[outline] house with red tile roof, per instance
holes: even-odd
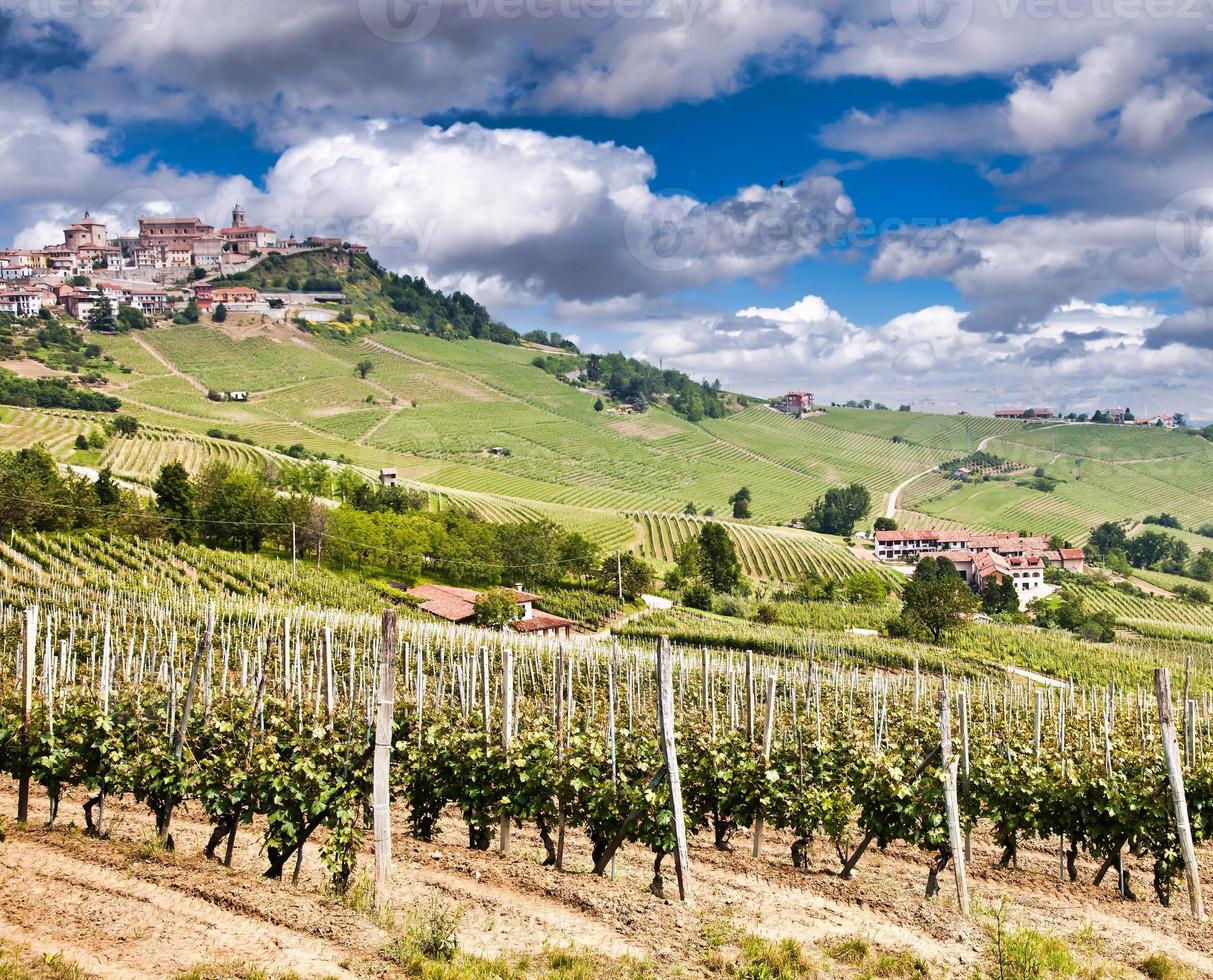
[[[408,594],[422,600],[418,608],[453,623],[471,623],[475,614],[475,602],[481,593],[475,590],[435,584],[429,584],[412,587],[406,590]],[[510,625],[513,631],[533,635],[569,636],[576,622],[538,610],[533,607],[542,597],[517,589],[509,590],[523,611],[522,617]]]

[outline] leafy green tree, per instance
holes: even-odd
[[[474,604],[474,621],[477,626],[493,628],[503,628],[521,619],[523,614],[522,608],[516,599],[513,590],[498,588],[479,593]]]
[[[1204,548],[1193,560],[1189,572],[1192,578],[1205,582],[1213,582],[1213,551]]]
[[[201,316],[201,312],[195,299],[191,298],[182,312],[176,318],[179,323],[186,324],[193,324],[199,322]]]
[[[742,487],[734,494],[728,498],[728,502],[733,506],[733,518],[739,520],[749,519],[751,516],[750,506],[752,498],[748,487]]]
[[[148,319],[140,309],[127,305],[120,305],[117,311],[117,331],[124,333],[134,330],[142,330],[147,328],[150,324]]]
[[[374,363],[369,360],[365,359],[358,362],[355,368],[356,372],[360,378],[365,379],[374,367]]]
[[[593,575],[599,564],[599,549],[590,539],[578,532],[566,532],[560,543],[559,558],[563,574],[575,576],[584,584],[589,577]]]
[[[228,317],[228,309],[224,303],[218,303],[213,311],[212,320],[216,323],[224,323]]]
[[[188,541],[194,538],[195,527],[193,521],[195,516],[194,491],[187,471],[180,462],[172,462],[162,466],[153,487],[157,508],[168,520],[169,536],[178,541]]]
[[[683,589],[681,596],[681,603],[689,608],[710,611],[712,607],[714,593],[710,585],[706,581],[698,580],[692,582]]]
[[[523,523],[500,525],[495,528],[497,539],[498,552],[501,556],[500,564],[508,566],[503,573],[507,581],[518,575],[520,570],[536,582],[547,583],[559,581],[563,573],[560,563],[563,530],[551,521],[545,519]]]
[[[869,491],[861,484],[853,483],[846,487],[837,487],[829,489],[823,497],[819,498],[803,521],[806,527],[824,533],[843,535],[851,535],[855,524],[870,510],[871,502]]]
[[[275,511],[275,497],[273,492],[262,480],[251,474],[233,471],[227,464],[217,462],[209,465],[200,475],[195,485],[195,508],[199,520],[198,533],[202,543],[215,547],[246,551],[258,551],[274,523]]]
[[[1104,522],[1093,529],[1088,540],[1090,545],[1095,551],[1099,557],[1104,558],[1113,550],[1125,550],[1127,543],[1127,536],[1123,527],[1113,522]]]
[[[897,522],[891,518],[882,516],[875,519],[873,527],[875,531],[892,531],[897,530]]]
[[[615,555],[609,555],[604,558],[600,566],[598,575],[600,586],[604,591],[614,592],[621,584],[623,597],[630,601],[651,590],[655,580],[652,567],[642,559],[630,553],[623,553],[618,556],[618,563]]]
[[[884,601],[889,593],[889,585],[874,571],[866,570],[850,575],[844,585],[844,596],[848,602],[856,604],[875,605]]]
[[[81,451],[85,451],[89,449],[89,442],[87,436],[82,433],[78,434],[74,442],[74,449]]]
[[[593,406],[594,412],[600,413],[604,410],[605,406],[603,401],[601,397],[597,397],[595,401]]]
[[[120,500],[121,495],[120,490],[113,478],[112,471],[108,465],[99,471],[98,478],[93,487],[95,493],[100,504],[107,507],[117,504]]]
[[[139,433],[140,427],[138,419],[132,416],[123,414],[124,415],[117,415],[110,423],[112,432],[118,435],[126,437],[132,437]]]
[[[952,561],[942,557],[923,557],[917,564],[913,577],[902,590],[903,604],[899,627],[907,633],[923,632],[938,644],[948,634],[962,627],[968,618],[978,607],[978,600]]]
[[[113,333],[117,331],[117,325],[110,300],[102,295],[93,306],[88,315],[86,321],[88,329],[99,332],[108,333]]]
[[[715,592],[732,592],[740,587],[742,582],[741,568],[733,542],[722,524],[711,522],[704,525],[697,538],[700,574]]]
[[[1172,556],[1175,552],[1177,544],[1184,544],[1177,539],[1162,532],[1146,531],[1127,541],[1125,552],[1130,563],[1136,568],[1148,568]]]

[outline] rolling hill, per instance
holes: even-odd
[[[318,456],[343,460],[371,476],[384,466],[430,494],[432,508],[461,507],[494,521],[541,515],[582,530],[605,547],[633,547],[663,563],[694,526],[683,510],[729,514],[728,497],[744,485],[752,494],[753,520],[729,525],[750,575],[786,580],[806,568],[843,570],[862,566],[840,541],[788,528],[762,528],[797,521],[826,489],[858,480],[872,493],[872,517],[883,513],[891,491],[903,484],[897,517],[906,527],[957,524],[1047,532],[1081,542],[1094,524],[1107,519],[1137,520],[1166,509],[1191,526],[1213,519],[1213,444],[1188,434],[1090,425],[1033,426],[990,418],[836,408],[798,420],[755,403],[720,418],[692,422],[658,401],[639,414],[611,404],[597,411],[598,391],[532,364],[540,350],[530,345],[451,336],[479,329],[481,314],[458,329],[433,322],[433,311],[456,309],[452,299],[434,293],[426,326],[408,312],[416,287],[396,277],[390,297],[379,274],[313,256],[298,256],[294,266],[255,267],[246,277],[259,286],[282,286],[281,280],[337,279],[350,297],[354,322],[319,332],[261,314],[232,312],[224,324],[172,325],[98,340],[113,362],[109,388],[145,426],[136,439],[112,440],[103,451],[76,451],[74,438],[99,426],[86,412],[0,409],[0,445],[17,446],[43,441],[66,463],[110,467],[122,478],[149,485],[161,465],[176,458],[195,471],[213,458],[260,471],[297,464],[281,450],[297,445]],[[981,448],[1023,464],[1023,472],[985,482],[958,484],[936,468]],[[1020,484],[1037,466],[1056,483],[1048,493]],[[213,401],[208,391],[249,391],[248,402]],[[355,367],[362,361],[371,366],[363,378]]]

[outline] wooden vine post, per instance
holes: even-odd
[[[501,744],[507,759],[511,746],[513,731],[513,654],[511,649],[507,647],[502,652],[502,721]],[[500,818],[499,831],[499,851],[504,854],[509,852],[511,826],[509,813],[503,813]]]
[[[672,667],[672,655],[669,638],[663,635],[659,643],[657,657],[657,678],[658,688],[657,709],[663,756],[669,782],[675,839],[675,867],[680,898],[685,903],[691,903],[691,882],[685,822],[675,741],[674,706],[674,691]]]
[[[21,671],[22,683],[22,733],[23,747],[28,762],[32,762],[31,718],[33,703],[33,690],[37,633],[38,608],[30,605],[25,611],[23,638]],[[23,765],[18,787],[17,821],[24,824],[28,819],[30,780],[29,765]]]
[[[209,655],[214,631],[215,607],[213,602],[208,609],[205,626],[194,655],[181,718],[175,733],[173,748],[173,758],[178,761],[182,759],[190,720],[200,680],[203,657]],[[174,807],[174,801],[170,799],[166,806],[160,830],[161,843],[168,843]],[[108,704],[109,679],[103,667],[102,685],[106,704]]]
[[[397,644],[397,624],[395,610],[384,610],[382,617],[378,670],[378,693],[373,762],[373,821],[375,866],[374,897],[376,907],[382,909],[388,903],[391,862],[390,787],[391,750],[395,688],[395,659]]]
[[[762,756],[764,769],[769,765],[772,747],[775,699],[776,678],[774,674],[769,674],[766,683],[766,705],[763,738],[763,752]],[[764,816],[760,806],[754,822],[752,856],[757,859],[761,856],[762,842],[764,827]]]
[[[957,788],[957,777],[958,761],[952,746],[950,706],[946,682],[941,689],[941,711],[940,715],[941,737],[941,761],[943,769],[944,794],[951,854],[955,877],[959,905],[963,915],[969,916],[969,899],[967,885],[964,841],[961,829]]]
[[[1183,776],[1183,768],[1180,758],[1172,707],[1169,672],[1166,668],[1158,668],[1155,672],[1155,685],[1161,735],[1176,822],[1176,828],[1184,863],[1185,878],[1189,895],[1191,915],[1199,921],[1204,921],[1205,917],[1198,867],[1189,818]]]

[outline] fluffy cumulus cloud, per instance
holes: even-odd
[[[258,189],[242,178],[217,178],[107,163],[94,144],[101,133],[46,118],[32,129],[44,146],[56,139],[69,151],[69,173],[28,190],[47,198],[63,194],[63,203],[16,233],[28,245],[55,239],[63,217],[87,207],[122,231],[135,227],[141,214],[197,214],[213,222],[236,200],[283,234],[322,235],[365,243],[388,267],[406,269],[511,305],[554,298],[591,300],[635,294],[659,295],[706,283],[769,276],[843,242],[855,209],[837,178],[812,175],[779,187],[748,186],[721,200],[705,202],[686,194],[658,194],[650,187],[656,164],[643,150],[520,129],[490,129],[472,123],[442,127],[372,121],[338,134],[314,135],[284,150]]]
[[[188,92],[190,103],[256,122],[271,131],[311,124],[317,115],[333,110],[345,115],[422,114],[457,109],[496,109],[508,106],[587,109],[621,113],[711,97],[734,90],[756,69],[794,59],[821,40],[829,21],[816,5],[795,0],[310,0],[305,4],[294,0],[66,0],[62,2],[22,4],[17,26],[23,44],[71,36],[88,62],[88,76],[65,73],[53,83],[86,103],[99,76],[127,86],[129,108],[145,111],[166,92]]]
[[[960,221],[941,227],[886,238],[870,267],[872,278],[894,280],[933,276],[947,277],[973,307],[962,323],[967,331],[995,334],[1016,333],[1026,329],[1073,296],[1090,302],[1120,290],[1141,294],[1180,289],[1196,305],[1213,305],[1213,191],[1181,197],[1160,212],[1144,215],[1095,217],[1081,214],[1013,217],[1000,222]]]
[[[1064,302],[1017,336],[996,338],[963,329],[964,312],[945,305],[923,308],[870,327],[855,323],[816,296],[808,296],[785,308],[750,307],[728,314],[699,310],[618,308],[610,312],[632,335],[631,351],[702,378],[719,378],[728,386],[766,396],[806,385],[826,399],[869,397],[892,404],[911,403],[923,410],[992,409],[1039,402],[1044,391],[1066,411],[1088,411],[1108,404],[1129,403],[1148,411],[1172,410],[1178,404],[1200,413],[1213,413],[1213,397],[1205,384],[1213,365],[1213,349],[1194,350],[1155,342],[1170,320],[1150,305]],[[585,324],[604,311],[582,308],[561,309],[566,322]]]

